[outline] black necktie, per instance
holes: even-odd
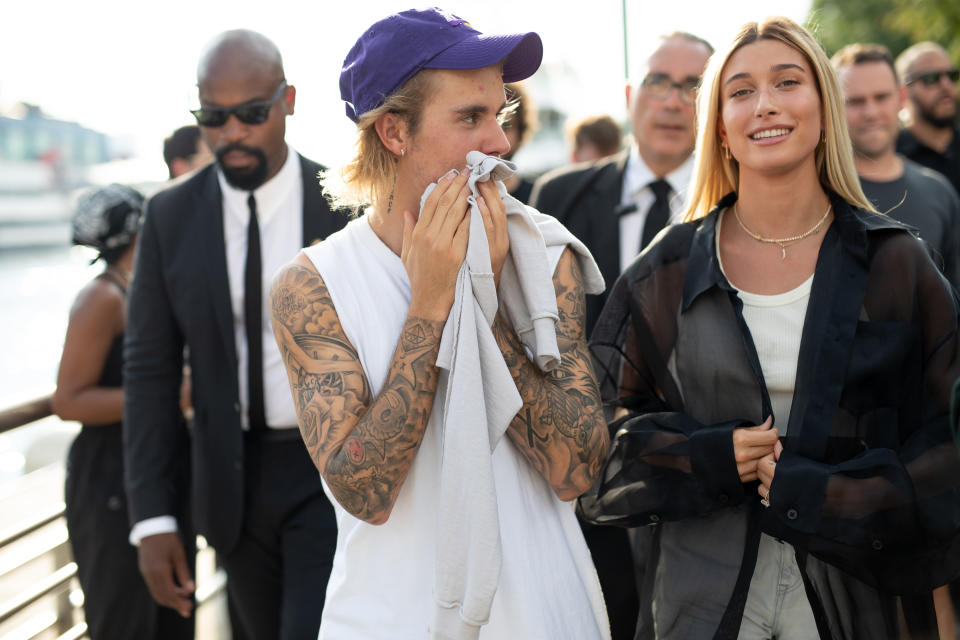
[[[263,390],[262,333],[262,294],[260,237],[255,197],[252,192],[248,198],[249,215],[247,258],[245,267],[244,288],[244,303],[245,323],[248,352],[248,419],[251,430],[266,429]]]
[[[662,179],[651,182],[648,186],[655,194],[655,199],[647,213],[642,234],[640,249],[642,251],[663,227],[667,226],[670,216],[669,196],[671,191],[669,183]]]

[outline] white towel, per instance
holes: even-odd
[[[432,628],[435,639],[475,639],[488,619],[499,579],[501,555],[497,502],[491,455],[523,402],[490,328],[498,308],[498,293],[494,282],[486,234],[476,200],[477,182],[495,179],[506,209],[510,250],[501,275],[499,304],[537,365],[546,372],[557,367],[561,361],[556,337],[557,307],[547,246],[569,245],[578,256],[587,293],[602,293],[603,279],[587,248],[556,220],[520,203],[507,193],[502,181],[517,171],[514,164],[473,150],[466,156],[470,173],[470,233],[466,258],[458,274],[456,296],[442,336],[437,365],[449,371],[446,391],[441,407],[443,423],[436,567],[434,594],[436,609]],[[435,185],[430,185],[421,198],[421,206]]]

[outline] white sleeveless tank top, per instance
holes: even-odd
[[[502,569],[488,624],[480,632],[481,640],[513,639],[576,640],[609,639],[609,630],[599,582],[571,504],[560,501],[540,475],[522,458],[508,438],[503,438],[492,455],[502,543]],[[440,411],[433,411],[422,442],[387,523],[376,526],[357,519],[340,507],[324,482],[324,487],[334,506],[338,524],[337,547],[327,592],[319,638],[324,640],[425,640],[431,638],[430,626],[434,609],[433,593],[437,523],[438,481],[440,465]],[[303,250],[323,278],[347,338],[356,349],[374,398],[383,387],[409,306],[411,288],[401,259],[378,238],[364,215],[322,242]],[[443,397],[444,376],[442,372],[438,397]]]

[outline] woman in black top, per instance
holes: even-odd
[[[123,482],[123,457],[121,430],[123,400],[122,379],[122,359],[126,293],[129,285],[144,199],[135,189],[114,184],[87,192],[79,198],[73,220],[73,242],[98,250],[97,259],[106,262],[106,268],[80,291],[72,307],[52,403],[54,412],[62,419],[80,421],[83,426],[68,454],[65,493],[67,526],[84,598],[85,618],[91,640],[193,638],[193,619],[185,620],[172,611],[155,605],[138,570],[137,551],[127,540],[129,526]]]
[[[642,593],[637,638],[896,638],[900,634],[899,607],[914,637],[937,632],[930,590],[960,574],[960,461],[948,429],[949,391],[960,370],[957,313],[953,292],[916,238],[897,222],[873,212],[856,179],[839,86],[824,52],[806,30],[785,17],[746,24],[731,45],[711,58],[699,96],[697,159],[686,223],[669,227],[618,280],[590,339],[603,393],[618,417],[616,441],[596,490],[581,499],[581,510],[596,523],[641,527],[632,533]]]

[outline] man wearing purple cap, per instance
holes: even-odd
[[[504,267],[520,251],[507,221],[506,206],[495,180],[476,183],[477,195],[471,198],[465,159],[472,150],[496,159],[510,149],[498,119],[505,109],[504,83],[528,78],[539,66],[543,47],[536,33],[488,37],[457,16],[435,9],[395,14],[369,27],[345,58],[340,85],[348,116],[358,125],[357,153],[338,179],[339,202],[366,211],[319,246],[304,251],[277,275],[271,295],[274,330],[288,371],[302,435],[334,503],[338,522],[338,543],[324,610],[320,638],[476,638],[609,639],[609,630],[599,584],[570,502],[594,483],[609,440],[584,338],[584,277],[571,249],[560,246],[545,277],[550,304],[556,303],[557,368],[547,374],[531,362],[501,305],[492,324],[492,351],[521,410],[506,413],[505,436],[491,445],[482,435],[493,490],[486,496],[467,484],[451,508],[443,507],[448,466],[466,462],[470,451],[451,458],[450,442],[461,434],[445,418],[456,383],[453,368],[468,360],[461,341],[452,356],[460,364],[439,368],[449,319],[456,318],[458,275],[475,238],[489,251],[490,277],[503,288],[510,279]],[[488,377],[478,377],[475,387],[494,414],[500,399]],[[471,237],[469,207],[473,202],[483,222]]]

